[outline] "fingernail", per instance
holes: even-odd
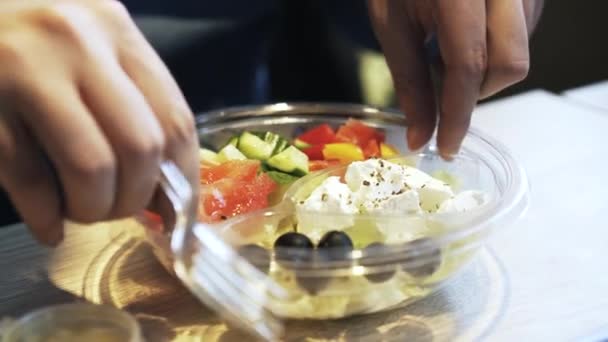
[[[441,146],[441,144],[439,144],[439,153],[442,158],[447,161],[451,161],[453,160],[455,156],[459,151],[459,147],[449,147]]]
[[[452,161],[454,159],[454,155],[450,153],[445,153],[440,151],[440,154],[441,158],[447,161]]]

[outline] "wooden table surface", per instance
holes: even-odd
[[[543,91],[536,91],[481,106],[475,114],[473,124],[506,144],[525,166],[529,174],[532,188],[532,205],[524,219],[494,236],[475,261],[447,286],[430,297],[399,310],[339,321],[305,322],[287,322],[287,341],[598,341],[608,336],[608,275],[605,271],[608,258],[608,229],[604,219],[608,208],[607,157],[604,146],[608,146],[608,112],[579,105]],[[154,258],[148,246],[138,238],[138,230],[132,221],[127,220],[86,227],[69,227],[65,241],[57,250],[43,248],[33,242],[22,225],[0,229],[0,316],[17,317],[38,307],[81,299],[118,306],[136,314],[149,341],[250,341],[247,337],[227,328],[216,316],[204,308],[164,271]]]

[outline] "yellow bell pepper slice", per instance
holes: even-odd
[[[385,143],[381,143],[380,146],[380,153],[382,158],[389,158],[394,157],[399,155],[399,154],[398,150],[390,145]]]
[[[341,162],[346,162],[359,161],[364,160],[364,156],[363,152],[360,147],[354,144],[350,143],[331,143],[325,145],[323,149],[323,155],[324,159],[329,160],[338,160]]]

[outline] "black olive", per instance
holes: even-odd
[[[240,255],[246,259],[262,272],[267,273],[269,272],[270,264],[270,255],[269,251],[262,247],[258,245],[254,244],[247,244],[239,247],[238,251],[239,255]]]
[[[379,283],[387,281],[391,279],[395,275],[396,271],[396,267],[386,266],[382,265],[377,262],[369,261],[375,257],[373,256],[378,254],[382,255],[387,247],[387,246],[382,243],[378,242],[374,242],[369,245],[363,249],[364,257],[360,260],[359,264],[362,266],[371,267],[387,267],[388,269],[378,272],[370,273],[364,275],[368,280],[373,283]],[[371,257],[367,257],[368,254],[371,254]]]
[[[332,231],[327,233],[322,237],[317,246],[318,248],[313,252],[311,262],[307,270],[317,270],[322,271],[334,267],[327,262],[347,260],[351,251],[353,250],[353,244],[350,238],[345,233],[337,231]],[[302,276],[296,276],[296,280],[299,286],[310,294],[315,295],[319,293],[332,280],[329,274],[325,276],[316,276],[312,275]],[[335,267],[340,267],[343,265],[337,266]]]
[[[294,232],[288,232],[283,234],[275,241],[274,246],[276,248],[280,247],[301,248],[307,248],[312,249],[314,246],[310,239],[305,235],[300,233]]]
[[[300,287],[309,293],[309,294],[314,295],[318,294],[322,289],[326,287],[330,280],[330,277],[323,277],[305,276],[307,277],[300,276],[296,276],[296,281]]]
[[[332,264],[328,264],[329,256],[324,250],[317,249],[313,252],[311,262],[307,264],[306,271],[309,272],[305,276],[296,272],[296,281],[300,287],[312,295],[318,294],[321,290],[327,286],[332,279],[331,270],[334,267],[342,267],[342,265],[338,266]],[[322,275],[315,275],[314,271],[322,272]]]
[[[426,277],[431,275],[437,271],[441,263],[441,248],[429,238],[420,238],[409,242],[406,246],[406,251],[407,255],[401,265],[403,271],[415,277]]]
[[[353,243],[349,236],[345,233],[340,231],[330,231],[324,235],[318,243],[319,253],[319,257],[324,260],[331,261],[336,261],[347,260],[354,247]]]
[[[310,239],[305,235],[295,232],[289,232],[280,236],[274,243],[275,255],[277,261],[286,267],[293,266],[298,263],[302,263],[311,262],[313,258],[313,252],[314,246]]]

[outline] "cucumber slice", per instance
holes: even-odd
[[[221,161],[219,157],[218,153],[217,153],[205,148],[199,148],[199,162],[206,164],[213,165],[217,165],[221,164]]]
[[[253,133],[257,136],[261,138],[267,143],[273,146],[273,150],[272,155],[276,155],[284,150],[289,146],[289,142],[278,134],[271,132],[266,132],[260,135]]]
[[[273,145],[269,144],[263,140],[259,137],[249,132],[243,132],[239,139],[238,147],[241,152],[247,157],[251,159],[261,160],[265,160],[271,157],[274,147]]]
[[[269,166],[266,162],[262,162],[260,165],[260,171],[266,173],[273,170],[273,168]]]
[[[284,185],[285,184],[289,184],[295,182],[295,181],[300,178],[280,171],[270,171],[266,172],[270,177],[272,179],[278,184]]]
[[[276,154],[274,152],[276,149],[276,147],[279,142],[281,138],[279,135],[271,132],[266,132],[264,135],[263,140],[267,143],[271,145],[273,149],[272,155]]]
[[[301,140],[296,138],[293,143],[297,148],[302,150],[307,148],[311,146],[312,145]]]
[[[294,146],[291,146],[286,149],[278,154],[267,160],[267,164],[277,170],[289,173],[295,176],[302,176],[308,173],[308,156]]]
[[[237,136],[233,136],[228,142],[229,145],[234,145],[232,146],[238,147],[239,137]]]
[[[279,139],[276,144],[273,153],[273,155],[275,155],[283,151],[289,147],[290,146],[289,142],[285,139],[281,137],[279,137]]]
[[[224,162],[230,160],[246,160],[247,158],[246,156],[233,145],[232,144],[228,144],[218,152],[218,158],[220,162]]]

